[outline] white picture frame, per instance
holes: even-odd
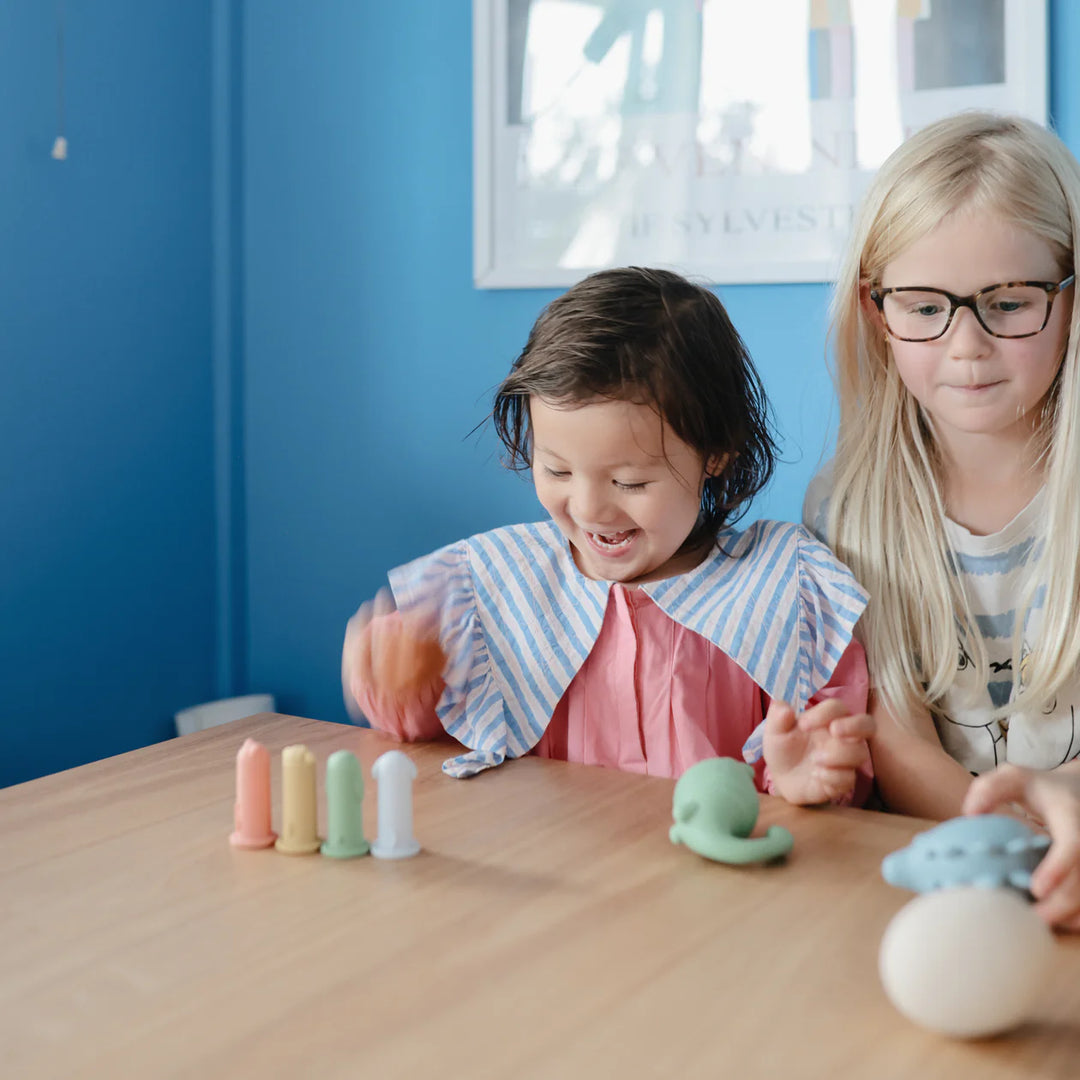
[[[474,0],[474,283],[481,288],[564,287],[607,265],[661,265],[713,284],[828,281],[834,279],[855,207],[875,169],[907,133],[960,109],[987,108],[1047,122],[1047,0]]]

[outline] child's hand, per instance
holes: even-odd
[[[1037,900],[1036,910],[1048,924],[1063,929],[1080,930],[1080,764],[1074,762],[1050,771],[1033,770],[1005,764],[975,779],[970,786],[962,807],[964,814],[985,813],[1000,809],[1007,810],[1009,803],[1017,803],[1026,812],[1044,822],[1053,842],[1048,852],[1033,874],[1030,890]]]
[[[376,726],[402,739],[431,738],[443,729],[434,715],[434,708],[443,688],[441,673],[445,664],[445,657],[436,639],[422,637],[395,609],[389,591],[382,589],[374,600],[363,604],[347,625],[342,661],[342,680],[347,702],[356,703]]]
[[[869,761],[868,739],[874,734],[875,724],[868,714],[850,714],[842,701],[831,699],[815,704],[798,716],[787,703],[773,700],[766,716],[763,737],[764,758],[775,790],[789,802],[800,805],[820,804],[843,798],[854,791],[857,771]]]

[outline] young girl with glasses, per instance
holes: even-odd
[[[673,778],[708,756],[741,756],[754,764],[758,786],[798,803],[862,800],[868,787],[865,654],[851,635],[866,598],[847,570],[801,526],[761,521],[739,533],[730,524],[768,480],[775,460],[762,387],[742,341],[715,294],[667,271],[626,267],[591,275],[546,307],[494,399],[493,423],[514,467],[529,470],[548,521],[502,528],[461,541],[390,573],[392,593],[362,607],[347,628],[342,667],[346,702],[376,726],[406,740],[449,733],[468,749],[443,765],[446,773],[463,777],[527,753]]]
[[[1080,216],[1080,166],[1058,138],[1030,121],[969,112],[936,123],[907,140],[882,167],[865,199],[836,291],[833,315],[840,421],[835,459],[809,489],[803,518],[850,567],[871,596],[860,626],[874,686],[872,758],[880,792],[891,809],[937,819],[1017,801],[1049,825],[1056,842],[1032,883],[1048,921],[1080,928],[1080,409],[1074,253]]]

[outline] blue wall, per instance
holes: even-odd
[[[0,2],[0,785],[130,748],[171,735],[173,710],[213,696],[214,548],[210,365],[209,11],[207,5],[141,0],[104,0],[65,4],[67,162],[49,156],[57,128],[56,5],[39,0]]]
[[[460,537],[499,524],[542,517],[528,480],[503,471],[491,433],[470,437],[541,307],[557,294],[552,290],[478,291],[472,285],[471,20],[467,3],[358,4],[345,0],[302,6],[286,0],[247,5],[244,60],[245,289],[249,659],[251,684],[277,692],[281,709],[325,719],[344,719],[339,682],[339,650],[345,619],[384,582],[386,569]],[[786,465],[753,513],[788,517],[799,514],[803,489],[820,457],[833,396],[823,362],[827,288],[810,285],[724,288],[721,295],[759,363],[783,430]]]
[[[383,582],[387,568],[477,530],[541,515],[527,481],[500,470],[491,433],[468,437],[485,415],[491,389],[507,370],[551,290],[479,292],[471,285],[471,23],[468,3],[418,0],[403,4],[264,0],[247,6],[244,48],[247,499],[250,674],[254,688],[276,691],[281,709],[326,719],[344,719],[337,671],[344,620]],[[758,363],[782,433],[783,466],[750,515],[797,519],[805,486],[827,448],[835,415],[825,358],[826,285],[724,287],[719,292]],[[1080,151],[1076,97],[1080,82],[1067,63],[1080,45],[1080,12],[1066,0],[1053,0],[1053,114],[1070,145]]]
[[[250,690],[276,693],[281,710],[343,720],[337,671],[344,620],[383,580],[386,568],[471,532],[540,513],[527,480],[502,471],[491,433],[471,434],[536,315],[555,291],[476,291],[471,280],[471,20],[467,0],[317,0],[83,0],[66,7],[68,162],[48,157],[55,130],[55,11],[45,0],[1,0],[0,5],[0,696],[0,784],[169,736],[173,710],[208,698]],[[720,293],[759,363],[782,430],[785,462],[752,513],[792,518],[827,440],[834,412],[824,357],[826,286],[725,287]],[[1068,66],[1080,43],[1080,6],[1052,0],[1052,112],[1059,132],[1080,151],[1080,78]]]

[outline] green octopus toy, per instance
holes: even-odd
[[[753,781],[753,769],[747,764],[730,757],[716,757],[701,761],[689,768],[675,784],[673,802],[674,823],[669,831],[670,841],[683,844],[699,855],[715,861],[738,865],[775,859],[786,855],[794,844],[789,830],[773,825],[762,838],[749,838],[759,814],[759,798]]]

